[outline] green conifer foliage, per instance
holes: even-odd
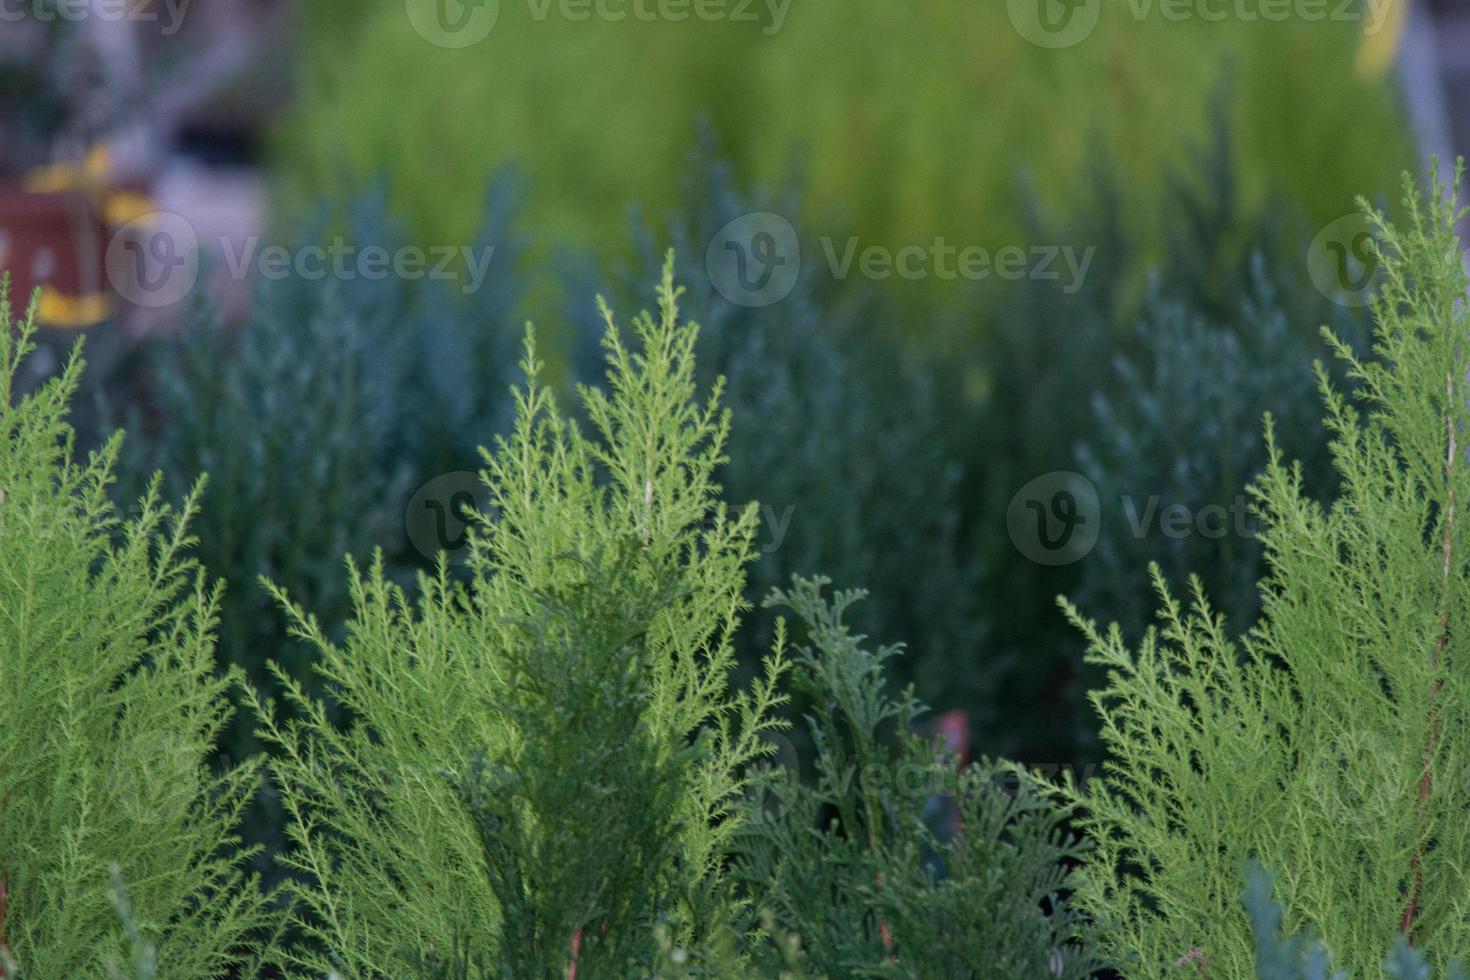
[[[199,528],[199,556],[211,573],[231,583],[222,605],[221,660],[241,667],[253,683],[271,690],[268,660],[309,682],[312,649],[290,639],[269,595],[256,584],[262,574],[288,589],[336,634],[350,607],[340,559],[383,547],[394,579],[408,582],[417,568],[430,566],[405,537],[405,511],[416,487],[446,471],[475,468],[478,457],[466,431],[502,431],[515,352],[509,314],[519,297],[510,184],[496,180],[476,248],[494,248],[487,280],[469,297],[452,296],[456,284],[354,274],[323,281],[297,273],[258,284],[249,321],[230,331],[201,311],[201,322],[151,352],[147,361],[157,383],[138,452],[123,458],[125,488],[146,485],[146,474],[161,468],[171,493],[204,471],[211,475]],[[355,197],[340,219],[341,234],[351,245],[394,251],[403,242],[381,192]],[[306,244],[330,241],[339,225],[324,213],[300,234]],[[228,735],[225,750],[240,759],[257,748],[245,727]]]
[[[584,421],[565,415],[540,377],[541,365],[529,340],[514,426],[484,458],[490,508],[474,532],[468,587],[441,570],[421,579],[417,602],[386,579],[381,560],[348,574],[354,611],[343,644],[334,644],[305,612],[292,607],[298,631],[318,647],[321,676],[353,720],[341,731],[297,681],[281,674],[297,719],[274,719],[263,704],[295,847],[285,861],[303,876],[297,891],[310,944],[290,956],[297,967],[360,976],[394,976],[465,947],[520,976],[614,976],[651,972],[661,924],[680,950],[724,946],[732,926],[722,884],[724,856],[739,824],[745,767],[769,751],[782,659],[775,655],[748,694],[731,690],[732,644],[757,522],[753,509],[727,513],[714,480],[729,427],[716,390],[698,402],[693,357],[697,328],[679,323],[671,264],[665,271],[657,316],[640,315],[628,343],[605,308],[606,389],[581,388]]]
[[[215,674],[214,643],[219,597],[187,554],[197,491],[175,513],[162,503],[155,484],[144,494],[135,517],[123,521],[107,497],[121,434],[83,461],[77,458],[67,414],[83,365],[75,355],[60,375],[13,405],[15,379],[34,335],[34,305],[16,325],[8,301],[0,299],[0,719],[0,975],[43,978],[102,976],[146,945],[157,948],[158,977],[195,979],[250,968],[256,931],[270,924],[266,900],[238,868],[244,854],[233,849],[236,821],[259,773],[249,765],[212,777],[207,761],[230,714],[227,678]],[[116,874],[128,880],[131,930],[122,928],[113,909]]]
[[[1329,953],[1321,944],[1303,935],[1285,935],[1281,930],[1282,910],[1272,897],[1274,877],[1252,860],[1247,865],[1245,891],[1240,895],[1255,934],[1255,967],[1258,980],[1348,980],[1347,974],[1332,969]],[[1382,965],[1384,973],[1391,980],[1430,980],[1431,971],[1422,954],[1410,946],[1402,935],[1395,939],[1392,951]],[[1451,964],[1442,975],[1448,980],[1465,980],[1465,973],[1456,963]],[[1198,965],[1207,970],[1208,962],[1195,955],[1186,965]]]
[[[796,216],[801,206],[794,192],[772,198],[742,191],[710,135],[692,158],[680,216],[669,225],[668,242],[679,257],[679,281],[689,284],[685,305],[701,324],[697,374],[706,386],[724,377],[733,414],[727,465],[719,473],[729,501],[760,501],[761,525],[748,593],[755,602],[796,575],[820,575],[868,590],[872,598],[851,611],[855,627],[872,635],[904,637],[911,655],[889,665],[897,683],[914,682],[920,698],[940,709],[962,708],[993,743],[1015,743],[994,717],[995,692],[1003,670],[986,645],[980,566],[965,510],[969,489],[957,446],[966,442],[980,424],[978,414],[958,398],[944,365],[905,345],[899,310],[872,283],[834,281],[822,261],[807,259],[790,295],[767,307],[744,307],[722,296],[708,270],[705,253],[723,225],[749,212],[767,211]],[[755,610],[737,642],[744,660],[756,662],[773,641],[774,612]],[[655,279],[662,252],[647,228],[635,232],[639,262],[625,292],[640,292]],[[802,256],[820,256],[823,246],[812,236],[801,242]],[[581,350],[590,350],[593,325],[582,315]]]
[[[1249,919],[1237,902],[1243,863],[1251,856],[1277,871],[1285,927],[1319,936],[1335,967],[1355,978],[1381,976],[1384,953],[1402,933],[1439,969],[1470,946],[1464,899],[1470,843],[1466,680],[1458,629],[1470,614],[1466,524],[1457,507],[1467,498],[1467,372],[1470,342],[1462,252],[1453,232],[1456,199],[1438,191],[1425,200],[1406,179],[1405,222],[1398,228],[1374,213],[1385,283],[1374,303],[1374,358],[1364,361],[1337,337],[1330,340],[1356,385],[1357,409],[1318,368],[1341,491],[1327,507],[1308,497],[1300,466],[1285,462],[1267,420],[1268,467],[1252,488],[1268,570],[1261,585],[1262,619],[1253,631],[1235,643],[1196,580],[1187,610],[1155,572],[1161,623],[1131,650],[1117,626],[1105,633],[1071,609],[1108,681],[1092,695],[1112,759],[1104,778],[1065,790],[1094,838],[1077,901],[1107,927],[1107,949],[1126,960],[1129,977],[1177,977],[1180,957],[1208,958],[1210,976],[1247,976],[1255,951]]]
[[[895,976],[932,978],[1091,976],[1098,967],[1093,937],[1062,895],[1074,884],[1067,864],[1081,853],[1077,840],[1061,826],[1065,817],[1022,772],[983,760],[958,772],[953,757],[910,729],[921,707],[908,693],[899,701],[885,694],[885,668],[900,648],[868,649],[843,621],[860,592],[824,593],[825,580],[796,579],[789,590],[773,592],[769,603],[788,607],[803,623],[811,641],[793,656],[792,686],[810,700],[809,727],[816,757],[814,781],[806,782],[793,770],[771,770],[761,784],[770,797],[752,796],[752,815],[741,838],[736,873],[754,907],[768,910],[783,931],[797,939],[815,976]],[[777,941],[766,946],[762,975],[778,975],[785,946]],[[935,820],[935,803],[952,800],[957,827]]]
[[[1151,295],[1137,329],[1136,349],[1116,358],[1117,379],[1094,393],[1090,432],[1077,448],[1078,469],[1096,486],[1105,509],[1099,541],[1082,562],[1074,599],[1082,610],[1104,610],[1121,624],[1125,637],[1136,638],[1151,619],[1147,565],[1157,561],[1169,581],[1182,582],[1192,570],[1200,574],[1216,607],[1235,631],[1248,629],[1260,611],[1256,585],[1263,566],[1245,488],[1267,462],[1258,420],[1269,409],[1284,451],[1301,460],[1308,487],[1318,499],[1331,499],[1337,487],[1312,385],[1312,358],[1324,349],[1318,339],[1310,343],[1290,326],[1295,315],[1317,323],[1330,314],[1325,299],[1318,309],[1294,313],[1285,303],[1292,298],[1258,252],[1249,286],[1232,318],[1216,320],[1206,304]],[[1357,348],[1363,345],[1358,318],[1343,310],[1331,320],[1335,332]],[[1189,518],[1183,527],[1166,523],[1171,508]]]
[[[468,296],[457,295],[463,280],[425,281],[354,274],[322,280],[299,273],[258,283],[249,320],[232,330],[202,311],[181,336],[163,341],[142,358],[152,377],[152,398],[134,414],[140,436],[121,460],[120,496],[136,496],[156,468],[165,472],[164,492],[178,495],[203,471],[211,475],[197,526],[197,554],[209,573],[230,583],[221,601],[218,659],[242,670],[254,687],[276,693],[270,662],[311,688],[315,649],[288,634],[287,624],[258,578],[267,575],[312,610],[335,641],[352,606],[340,565],[344,554],[364,557],[382,547],[389,578],[406,585],[417,569],[432,567],[406,535],[406,514],[416,488],[445,473],[477,468],[475,440],[503,430],[509,413],[509,382],[516,357],[510,310],[519,301],[518,246],[511,232],[513,185],[496,179],[476,250],[488,257],[487,278]],[[299,235],[308,244],[331,242],[339,228],[346,243],[394,251],[402,241],[381,193],[355,197],[338,220],[323,213]],[[256,863],[268,877],[278,870],[268,856],[284,843],[278,800],[262,792],[246,819],[248,839],[266,845]],[[222,735],[221,750],[233,760],[259,752],[248,711]]]
[[[978,356],[960,349],[954,359],[971,359],[982,378],[979,428],[965,466],[974,488],[969,508],[987,570],[981,607],[989,613],[988,656],[1017,664],[1002,681],[1020,710],[1005,719],[1013,729],[1027,730],[1024,757],[1051,761],[1096,753],[1096,732],[1084,697],[1097,678],[1082,665],[1083,643],[1056,612],[1051,597],[1064,592],[1088,615],[1114,618],[1134,640],[1153,616],[1146,567],[1155,560],[1173,582],[1194,570],[1208,584],[1214,606],[1243,630],[1260,614],[1255,585],[1264,566],[1237,499],[1267,463],[1259,418],[1271,411],[1283,449],[1301,460],[1310,491],[1328,500],[1337,488],[1312,391],[1312,358],[1329,353],[1317,331],[1323,322],[1356,347],[1365,343],[1367,315],[1331,302],[1312,285],[1303,262],[1311,236],[1293,201],[1276,196],[1263,207],[1242,200],[1239,152],[1231,137],[1228,86],[1217,91],[1209,139],[1189,148],[1188,161],[1167,170],[1156,206],[1167,247],[1156,255],[1135,235],[1124,203],[1129,179],[1100,149],[1089,183],[1095,191],[1088,207],[1048,221],[1039,196],[1031,240],[1097,248],[1092,266],[1075,294],[1041,278],[1006,284],[1002,312],[983,333]],[[1021,558],[1005,533],[1007,509],[1018,489],[1044,473],[1073,470],[1091,480],[1100,502],[1100,533],[1094,548],[1073,565],[1042,566]],[[1172,506],[1216,529],[1223,508],[1228,532],[1165,534],[1162,513]]]

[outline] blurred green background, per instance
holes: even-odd
[[[799,172],[807,181],[802,223],[818,233],[842,230],[893,247],[936,239],[993,246],[1027,240],[1025,185],[1059,214],[1084,206],[1093,193],[1088,163],[1101,149],[1128,175],[1119,204],[1158,255],[1160,216],[1151,204],[1165,172],[1208,134],[1210,95],[1227,85],[1241,204],[1259,205],[1274,191],[1298,203],[1316,227],[1350,210],[1355,194],[1387,195],[1414,157],[1392,85],[1381,73],[1356,67],[1366,20],[1166,19],[1159,7],[1137,20],[1138,0],[1104,0],[1095,29],[1076,45],[1055,51],[1022,38],[1002,1],[924,0],[902,4],[791,0],[778,20],[764,2],[750,5],[756,21],[575,21],[526,0],[502,2],[490,36],[458,51],[430,44],[411,27],[403,2],[309,2],[296,105],[272,143],[285,201],[303,202],[382,175],[414,235],[427,242],[465,242],[479,219],[484,174],[506,161],[520,165],[528,181],[527,215],[540,249],[570,241],[610,258],[624,255],[629,207],[662,217],[676,199],[699,120],[708,120],[744,182],[769,185]]]

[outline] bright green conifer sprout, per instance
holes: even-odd
[[[1063,790],[1095,842],[1085,861],[1076,901],[1105,927],[1105,945],[1132,978],[1251,976],[1257,953],[1250,920],[1240,902],[1245,862],[1252,857],[1274,872],[1284,931],[1316,937],[1335,969],[1354,979],[1386,976],[1385,953],[1405,937],[1437,974],[1470,949],[1470,779],[1470,665],[1465,637],[1470,618],[1470,520],[1470,330],[1463,254],[1453,228],[1462,211],[1436,178],[1427,199],[1406,177],[1404,220],[1398,228],[1370,209],[1384,281],[1372,308],[1376,324],[1372,358],[1360,360],[1336,338],[1328,338],[1356,384],[1355,405],[1317,368],[1341,495],[1327,508],[1307,495],[1299,466],[1285,462],[1266,423],[1270,463],[1251,490],[1267,562],[1260,623],[1237,642],[1194,582],[1187,609],[1155,571],[1161,619],[1136,649],[1068,610],[1090,640],[1090,660],[1106,669],[1107,683],[1092,694],[1110,761],[1102,778]]]
[[[294,967],[349,976],[466,975],[470,964],[490,963],[494,975],[553,978],[651,976],[662,949],[730,964],[739,930],[723,869],[750,763],[768,753],[784,659],[774,654],[747,693],[733,689],[734,634],[757,522],[755,508],[727,514],[714,479],[729,426],[718,389],[700,402],[694,372],[695,326],[680,323],[670,264],[663,277],[657,315],[642,314],[627,340],[605,308],[606,388],[581,388],[582,420],[565,415],[540,377],[541,363],[528,335],[515,423],[484,457],[490,507],[474,521],[469,583],[440,572],[422,579],[416,601],[385,579],[381,563],[349,571],[354,610],[343,645],[332,644],[302,610],[292,609],[299,632],[318,646],[325,685],[353,719],[344,731],[331,724],[322,704],[283,674],[298,720],[279,721],[261,704],[288,813],[305,945],[290,955]]]
[[[146,947],[150,976],[188,980],[251,971],[258,939],[269,934],[269,901],[239,869],[250,853],[235,848],[237,818],[259,775],[249,764],[216,778],[206,763],[229,716],[228,677],[215,674],[213,652],[218,594],[186,554],[197,489],[176,514],[160,502],[155,483],[130,519],[120,518],[107,497],[121,434],[85,460],[77,460],[67,414],[83,365],[75,354],[60,375],[29,396],[15,400],[14,380],[35,336],[35,305],[15,324],[0,281],[0,719],[0,977],[100,977],[134,963]],[[122,880],[127,881],[126,921],[116,911]]]

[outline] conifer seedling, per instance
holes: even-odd
[[[207,765],[217,736],[229,719],[229,678],[215,673],[214,640],[218,594],[187,555],[197,489],[175,513],[160,501],[155,480],[132,518],[121,518],[107,497],[121,434],[86,459],[77,459],[67,414],[83,365],[75,353],[57,378],[15,403],[13,383],[35,335],[35,301],[16,324],[0,279],[0,720],[0,977],[99,977],[136,961],[146,947],[153,976],[186,980],[250,971],[273,920],[270,902],[240,869],[251,854],[236,847],[235,825],[259,774],[249,763],[216,777]],[[118,916],[121,881],[126,881],[126,919]]]
[[[260,705],[290,820],[291,852],[307,944],[288,955],[292,967],[355,976],[389,976],[485,961],[506,976],[555,978],[651,975],[661,947],[727,963],[738,938],[723,867],[752,762],[769,753],[784,659],[775,653],[749,691],[735,691],[733,642],[757,520],[754,508],[727,513],[714,480],[729,427],[718,390],[699,400],[692,359],[697,328],[679,321],[671,264],[664,270],[657,315],[641,314],[627,339],[605,307],[606,386],[580,388],[581,420],[564,413],[543,380],[534,342],[528,334],[514,425],[484,456],[490,507],[474,521],[467,585],[442,568],[420,579],[417,601],[384,578],[382,563],[348,571],[354,608],[344,645],[333,644],[302,609],[291,609],[299,633],[319,647],[322,678],[353,719],[339,730],[298,682],[281,674],[297,717],[278,721]]]
[[[1439,189],[1423,196],[1406,177],[1404,219],[1400,227],[1370,209],[1384,281],[1372,308],[1376,325],[1372,356],[1361,360],[1337,338],[1328,338],[1358,387],[1352,400],[1339,393],[1320,364],[1318,374],[1342,492],[1330,507],[1313,502],[1298,467],[1282,458],[1266,420],[1270,464],[1251,490],[1269,570],[1261,583],[1262,619],[1246,636],[1232,640],[1196,581],[1186,608],[1155,570],[1161,622],[1132,650],[1116,626],[1106,633],[1068,609],[1090,642],[1089,659],[1106,670],[1106,684],[1092,695],[1110,759],[1103,778],[1063,789],[1095,843],[1085,862],[1077,900],[1103,927],[1106,945],[1130,978],[1179,978],[1187,968],[1212,977],[1250,976],[1255,966],[1251,924],[1239,901],[1245,862],[1252,857],[1274,872],[1285,932],[1315,936],[1337,969],[1355,979],[1383,976],[1385,952],[1402,936],[1439,972],[1470,949],[1470,819],[1470,663],[1463,632],[1470,621],[1470,537],[1464,508],[1470,497],[1470,328],[1462,250],[1452,229],[1462,213],[1453,194]]]

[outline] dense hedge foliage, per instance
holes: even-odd
[[[1091,930],[1059,897],[1074,887],[1070,867],[1081,849],[1063,825],[1066,814],[1050,804],[1025,773],[982,760],[962,768],[954,754],[913,729],[922,709],[909,692],[897,701],[886,692],[887,670],[900,648],[867,649],[845,622],[846,613],[862,596],[854,591],[825,595],[825,580],[796,579],[789,590],[775,590],[767,603],[790,609],[809,637],[792,658],[791,689],[813,705],[806,719],[815,757],[809,782],[794,768],[772,770],[758,786],[770,796],[752,796],[748,824],[738,844],[734,872],[753,906],[766,910],[784,934],[800,937],[808,968],[823,976],[871,975],[897,964],[904,975],[929,978],[1035,975],[1042,964],[1056,978],[1089,978],[1099,966]],[[781,967],[778,942],[758,950],[759,976],[777,976]]]
[[[521,298],[519,251],[512,226],[514,186],[498,182],[476,248],[491,248],[488,278],[465,298],[458,283],[358,276],[322,284],[296,275],[260,283],[249,323],[223,328],[203,309],[189,331],[150,350],[142,366],[153,375],[152,398],[131,416],[142,435],[136,452],[125,459],[124,486],[128,495],[157,468],[171,493],[207,472],[211,476],[197,530],[200,560],[211,573],[231,583],[223,601],[220,653],[223,661],[242,667],[253,684],[271,686],[271,662],[299,682],[312,683],[311,650],[290,638],[259,578],[266,576],[312,607],[331,635],[337,635],[351,605],[340,571],[343,555],[362,557],[382,547],[392,578],[407,583],[417,569],[431,567],[435,551],[410,537],[405,515],[417,489],[435,476],[477,468],[476,443],[501,430],[509,417],[509,386],[515,359],[511,313]],[[363,196],[343,215],[327,215],[300,233],[302,243],[316,243],[338,234],[353,243],[404,244],[380,192]],[[225,749],[239,759],[255,750],[247,727],[232,734]]]
[[[680,281],[688,284],[682,304],[701,325],[698,368],[706,386],[723,377],[733,414],[729,457],[719,476],[730,500],[760,502],[759,554],[750,571],[750,597],[756,602],[796,576],[828,575],[833,581],[866,589],[872,598],[854,611],[854,625],[869,635],[904,638],[911,655],[894,665],[896,682],[916,684],[920,696],[946,708],[962,706],[988,734],[997,730],[989,709],[1002,673],[986,649],[980,566],[966,518],[970,490],[957,448],[974,435],[976,412],[959,398],[955,374],[902,343],[899,309],[873,285],[835,283],[814,263],[807,263],[791,293],[770,307],[743,307],[721,294],[704,263],[708,245],[726,222],[760,210],[796,211],[794,191],[773,198],[740,191],[730,166],[708,142],[693,160],[679,219],[662,235],[642,225],[634,228],[636,265],[613,289],[644,303],[665,247],[674,249]],[[770,646],[775,616],[760,608],[740,643],[748,661]],[[575,363],[584,374],[598,332],[583,308],[576,311]]]
[[[464,550],[451,510],[458,495],[476,485],[477,442],[502,429],[509,416],[508,388],[515,359],[511,313],[521,298],[520,248],[513,229],[514,185],[504,176],[493,182],[483,228],[472,247],[488,259],[484,281],[471,291],[464,282],[357,277],[322,283],[297,275],[259,282],[248,322],[228,329],[201,307],[180,337],[157,342],[125,365],[149,378],[143,398],[130,404],[113,397],[114,414],[136,431],[120,464],[119,503],[135,498],[159,470],[165,495],[178,495],[204,472],[210,477],[195,526],[197,558],[215,579],[228,583],[221,598],[217,660],[242,671],[253,688],[278,694],[277,671],[316,691],[315,652],[293,636],[259,579],[267,577],[310,605],[330,636],[339,637],[351,605],[341,561],[383,549],[389,577],[406,584],[431,563],[439,546]],[[381,192],[364,194],[342,213],[326,211],[299,232],[299,243],[372,243],[391,249],[404,242]],[[245,834],[265,847],[257,866],[268,877],[278,875],[270,856],[284,845],[279,801],[269,785],[253,802]],[[222,733],[220,748],[226,762],[248,759],[262,749],[248,717],[237,714]]]
[[[1332,956],[1320,943],[1305,935],[1289,935],[1282,931],[1283,911],[1273,898],[1274,877],[1252,860],[1246,867],[1246,888],[1240,897],[1254,932],[1256,974],[1259,980],[1349,980],[1349,974],[1334,970]],[[1399,935],[1382,965],[1383,973],[1390,980],[1430,980],[1431,975],[1442,976],[1447,980],[1465,980],[1466,975],[1457,963],[1451,963],[1442,973],[1432,974],[1422,954]],[[1208,966],[1208,958],[1197,952],[1184,964],[1205,971]]]
[[[63,419],[80,365],[4,413],[7,455],[0,458],[0,521],[13,595],[5,597],[7,717],[62,722],[40,743],[19,726],[2,742],[6,816],[0,836],[0,969],[6,975],[210,976],[259,956],[310,975],[531,976],[746,976],[767,966],[808,976],[884,967],[897,956],[929,975],[969,975],[984,950],[1027,973],[1063,964],[1067,975],[1086,975],[1093,941],[1064,903],[1074,845],[1061,832],[1062,815],[1025,783],[1014,800],[989,765],[957,774],[953,757],[908,730],[916,705],[886,700],[882,654],[864,652],[811,582],[779,596],[811,624],[813,643],[796,661],[806,696],[844,705],[812,728],[829,776],[854,760],[829,737],[851,728],[858,752],[886,768],[819,791],[842,814],[893,809],[883,829],[869,822],[859,851],[792,779],[754,764],[773,753],[791,665],[782,628],[753,688],[734,688],[734,641],[757,530],[756,506],[727,508],[716,483],[731,422],[695,369],[696,327],[679,321],[670,259],[659,292],[659,314],[639,317],[627,342],[607,314],[605,385],[581,388],[577,415],[562,414],[529,340],[511,428],[484,457],[488,502],[472,525],[467,582],[452,575],[447,552],[410,595],[388,578],[382,551],[365,570],[348,562],[349,618],[339,643],[272,583],[296,636],[314,648],[312,686],[294,676],[300,663],[268,664],[283,700],[264,699],[238,671],[216,675],[212,636],[220,596],[182,553],[198,493],[166,535],[155,486],[127,525],[110,520],[106,493],[117,437],[85,466],[74,465]],[[288,819],[290,848],[275,857],[287,871],[295,938],[282,942],[271,898],[235,867],[251,855],[230,837],[259,770],[255,762],[211,778],[206,754],[227,723],[226,687],[238,680],[253,705]],[[851,884],[879,867],[886,882],[863,910],[791,879],[776,893],[763,873],[795,839],[808,872],[849,864]],[[933,900],[957,926],[978,908],[986,926],[951,955],[933,946]],[[953,801],[965,825],[930,831],[931,793],[897,790],[908,769]],[[803,932],[812,914],[849,916],[858,933]],[[30,333],[3,348],[3,405]],[[37,649],[69,653],[60,663],[35,661]],[[798,894],[805,915],[784,915]]]
[[[1194,572],[1210,585],[1216,606],[1237,628],[1249,628],[1259,610],[1254,584],[1263,569],[1243,489],[1267,462],[1259,418],[1268,410],[1276,416],[1280,444],[1303,461],[1315,494],[1328,499],[1337,485],[1311,393],[1313,359],[1328,353],[1317,332],[1324,322],[1354,347],[1362,346],[1367,320],[1363,310],[1334,302],[1313,287],[1305,262],[1312,234],[1287,201],[1262,209],[1241,202],[1240,178],[1223,121],[1214,139],[1195,148],[1192,166],[1170,171],[1158,204],[1171,247],[1154,264],[1122,215],[1121,176],[1103,157],[1096,164],[1091,206],[1062,220],[1038,223],[1033,239],[1097,245],[1097,257],[1082,287],[1069,295],[1046,280],[1014,283],[969,363],[979,397],[977,433],[966,454],[967,495],[987,571],[983,608],[992,616],[987,655],[1024,665],[1007,678],[1013,698],[1031,711],[1048,704],[1044,729],[1027,739],[1037,757],[1048,762],[1073,759],[1095,730],[1084,706],[1085,691],[1097,680],[1081,664],[1081,648],[1051,609],[1050,597],[1066,592],[1085,612],[1117,619],[1132,637],[1154,618],[1144,568],[1156,561],[1175,582]],[[1061,472],[1078,472],[1096,494],[1098,535],[1090,551],[1055,567],[1033,562],[1006,536],[1008,508],[1028,481]],[[1165,522],[1171,508],[1188,517],[1182,533]],[[1133,288],[1139,268],[1149,270],[1142,293]]]
[[[299,610],[296,626],[318,646],[324,675],[355,718],[340,732],[299,685],[288,691],[303,720],[270,724],[296,847],[288,862],[306,875],[300,893],[324,952],[302,958],[309,970],[388,971],[406,955],[427,956],[468,936],[519,975],[552,975],[579,961],[594,975],[625,975],[648,954],[659,915],[673,916],[681,939],[704,943],[721,929],[717,885],[730,801],[742,788],[741,767],[761,754],[782,663],[772,660],[767,681],[748,697],[727,690],[741,578],[754,530],[753,512],[726,513],[711,482],[727,422],[716,401],[696,405],[690,330],[676,330],[673,286],[666,279],[660,319],[639,318],[629,349],[609,321],[607,389],[584,389],[589,436],[558,410],[528,341],[515,427],[486,462],[492,514],[473,534],[469,593],[450,580],[445,564],[412,601],[385,579],[380,560],[351,578],[355,609],[345,645],[335,645]],[[478,807],[481,830],[493,836],[482,865],[475,823],[460,805],[446,771]]]
[[[1069,885],[1058,813],[1032,791],[1013,803],[982,768],[956,777],[936,748],[902,730],[886,772],[955,780],[966,829],[943,846],[923,829],[924,797],[892,795],[893,824],[876,826],[884,777],[868,772],[856,787],[829,782],[820,798],[804,799],[798,782],[777,793],[773,819],[746,801],[755,762],[773,753],[789,660],[780,637],[749,691],[734,691],[734,640],[757,529],[756,507],[728,510],[714,481],[730,429],[719,386],[702,402],[695,369],[696,327],[679,322],[671,261],[664,270],[657,316],[641,315],[626,342],[605,307],[606,386],[579,388],[584,427],[559,409],[529,340],[514,426],[485,457],[490,506],[472,526],[469,584],[451,578],[447,563],[420,579],[417,600],[386,580],[380,557],[365,571],[349,568],[354,609],[343,644],[331,642],[305,610],[290,606],[297,633],[315,644],[330,691],[352,714],[345,728],[332,723],[321,702],[281,672],[296,721],[259,704],[290,814],[291,867],[310,945],[286,956],[298,968],[358,974],[495,965],[514,976],[649,975],[671,949],[717,976],[748,976],[752,958],[798,945],[824,973],[878,967],[896,955],[928,975],[961,975],[997,955],[1026,973],[1062,956],[1072,977],[1086,975],[1091,955],[1058,893]],[[860,651],[808,583],[784,597],[821,632],[796,662],[808,694],[844,705],[813,728],[829,778],[854,760],[837,752],[835,726],[854,727],[863,762],[877,761],[879,723],[896,713],[905,727],[915,712],[884,699],[880,657]],[[955,925],[980,908],[989,930],[970,928],[962,950],[933,950],[931,900],[944,902]],[[889,885],[858,908],[806,877],[847,863],[844,888],[880,872]],[[789,842],[824,830],[802,849],[780,888],[765,880]],[[813,931],[811,915],[786,916],[796,895],[822,919],[845,915],[856,932]],[[839,805],[843,828],[820,826],[823,799]],[[773,927],[745,919],[775,903]],[[854,856],[850,842],[860,826],[869,845]],[[937,846],[942,872],[922,861]],[[879,922],[887,948],[874,947]]]
[[[1135,635],[1150,619],[1141,567],[1156,560],[1172,578],[1199,571],[1234,624],[1253,622],[1259,557],[1239,491],[1266,461],[1257,419],[1272,410],[1283,446],[1304,459],[1316,491],[1330,497],[1333,481],[1321,430],[1303,392],[1322,321],[1348,339],[1362,334],[1362,315],[1319,294],[1302,270],[1307,234],[1285,205],[1262,211],[1242,204],[1227,132],[1168,180],[1169,260],[1154,265],[1146,293],[1133,289],[1149,253],[1122,219],[1118,178],[1100,164],[1093,207],[1065,219],[1037,219],[1031,238],[1097,249],[1087,276],[1072,293],[1047,280],[1023,280],[1001,295],[987,288],[958,304],[898,301],[879,283],[833,279],[820,261],[806,262],[791,294],[769,307],[741,307],[720,293],[703,262],[708,244],[728,219],[759,209],[800,213],[799,195],[742,190],[729,163],[707,146],[694,159],[675,222],[635,228],[632,267],[602,283],[595,258],[561,263],[559,280],[582,299],[567,306],[571,330],[550,336],[548,378],[595,378],[600,324],[588,297],[597,289],[646,305],[664,246],[677,248],[687,310],[704,324],[698,366],[703,384],[723,375],[734,412],[730,461],[719,474],[730,500],[762,503],[750,599],[799,575],[823,574],[873,594],[854,614],[859,630],[909,643],[895,677],[940,711],[962,709],[985,750],[1049,762],[1073,760],[1090,742],[1080,644],[1045,597],[1065,590],[1087,611],[1108,612]],[[533,286],[521,267],[519,185],[500,178],[475,247],[494,249],[484,284],[360,280],[323,285],[294,278],[262,284],[253,321],[237,333],[194,329],[152,356],[159,390],[122,482],[132,494],[156,465],[171,474],[170,493],[202,471],[215,473],[199,532],[205,566],[228,581],[220,649],[269,691],[264,663],[274,655],[309,683],[310,648],[285,637],[255,579],[265,573],[313,607],[331,636],[344,619],[346,594],[332,554],[384,549],[386,575],[404,586],[442,543],[465,555],[452,509],[479,494],[472,433],[504,430],[514,315]],[[1098,493],[1102,534],[1089,554],[1067,567],[1037,565],[1007,538],[1006,511],[1018,489],[1044,474],[1076,469]],[[358,243],[403,244],[381,190],[302,233],[302,242],[338,233]],[[1164,534],[1163,514],[1179,508],[1194,518],[1224,510],[1226,533]],[[773,617],[761,610],[739,640],[741,661],[752,665],[770,645]],[[907,343],[901,322],[929,320],[930,344]],[[243,730],[229,750],[241,758],[253,745]],[[340,443],[351,449],[324,459],[313,447]],[[804,239],[804,255],[820,255],[819,242]]]

